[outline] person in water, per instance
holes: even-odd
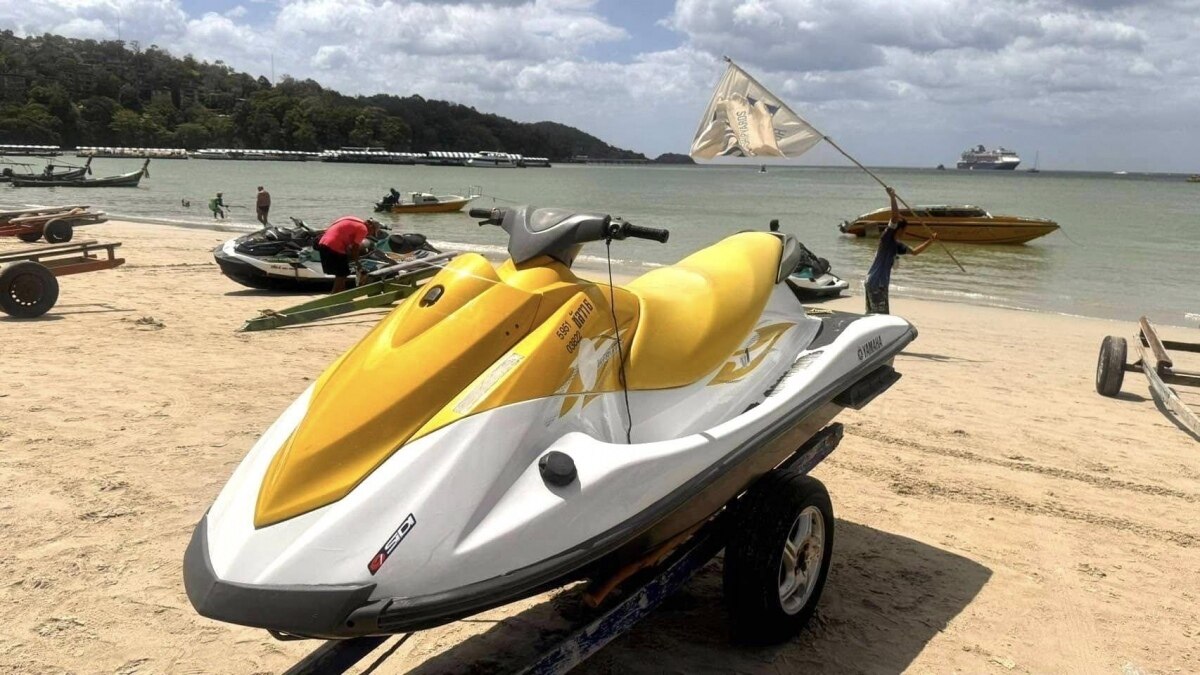
[[[345,216],[334,221],[321,237],[315,248],[319,252],[323,273],[336,277],[331,293],[337,293],[345,290],[351,271],[351,264],[357,266],[363,243],[368,236],[376,236],[381,224],[372,217],[364,220],[351,216]]]
[[[912,248],[899,241],[906,231],[907,221],[901,217],[894,189],[888,186],[887,190],[891,203],[891,216],[888,226],[881,234],[876,254],[867,276],[865,285],[867,313],[889,314],[889,297],[890,275],[898,255],[910,254],[916,256],[928,248],[936,237],[936,233],[931,233],[931,238]]]
[[[269,225],[268,220],[268,216],[271,205],[271,198],[270,193],[263,188],[263,186],[258,186],[257,190],[256,205],[256,212],[257,220],[265,227]]]
[[[778,219],[772,219],[769,223],[769,230],[772,232],[778,232],[780,227]]]
[[[214,220],[216,218],[225,219],[225,213],[223,209],[227,207],[223,201],[223,193],[218,192],[214,198],[209,201],[209,209],[212,211]]]

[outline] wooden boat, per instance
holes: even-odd
[[[990,214],[978,206],[963,205],[957,206],[931,205],[915,207],[916,215],[904,208],[899,212],[909,223],[903,236],[907,239],[926,240],[930,231],[936,233],[940,241],[987,244],[1021,244],[1053,232],[1060,227],[1052,220]],[[877,237],[889,223],[891,213],[890,208],[882,208],[860,216],[852,222],[845,221],[838,226],[841,232],[861,237],[868,236]]]
[[[375,206],[375,212],[395,213],[399,214],[408,213],[445,213],[459,211],[471,201],[480,195],[472,193],[466,196],[454,195],[434,195],[430,193],[411,193],[410,200],[391,203],[384,201],[377,202]]]
[[[28,173],[18,174],[13,172],[11,168],[4,168],[0,173],[0,182],[9,182],[16,177],[25,180],[79,180],[91,173],[90,165],[93,158],[89,157],[82,167],[69,166],[68,171],[53,173],[54,164],[50,164],[46,167],[51,173]]]
[[[50,179],[30,180],[13,177],[12,183],[14,187],[66,187],[81,188],[104,187],[137,187],[144,176],[148,175],[148,165],[150,160],[146,159],[141,169],[135,172],[95,179],[59,180]]]

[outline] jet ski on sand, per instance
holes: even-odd
[[[322,272],[319,252],[314,248],[324,231],[311,228],[298,218],[291,218],[293,227],[268,227],[228,240],[213,250],[214,258],[223,274],[241,285],[257,289],[303,292],[319,292],[331,289],[335,278]],[[393,265],[401,261],[431,256],[441,252],[428,242],[424,235],[409,233],[390,234],[385,230],[380,237],[370,241],[371,251],[360,257],[360,264],[366,272]]]
[[[591,242],[666,241],[669,233],[607,216],[549,208],[472,209],[471,215],[507,233],[509,259],[496,266],[474,252],[459,255],[324,371],[259,438],[197,525],[184,557],[184,582],[191,604],[205,617],[269,630],[278,637],[341,638],[404,632],[437,626],[577,580],[614,584],[633,566],[648,564],[717,517],[739,519],[725,547],[726,588],[734,629],[766,640],[787,639],[808,620],[820,596],[831,556],[834,521],[828,495],[820,482],[789,469],[789,459],[847,407],[861,408],[898,379],[892,360],[917,335],[914,327],[898,316],[807,312],[787,280],[799,261],[799,247],[791,236],[765,232],[741,232],[616,288],[580,279],[570,269],[582,246]]]

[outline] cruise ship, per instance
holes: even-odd
[[[983,144],[962,153],[961,158],[957,165],[957,169],[980,170],[1014,170],[1020,163],[1020,157],[1013,151],[1000,147],[994,150],[988,150]]]

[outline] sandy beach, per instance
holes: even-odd
[[[1097,349],[1105,334],[1131,335],[1134,324],[893,297],[893,311],[917,324],[921,337],[895,362],[902,381],[864,411],[843,414],[847,434],[840,448],[814,472],[830,489],[838,522],[832,571],[815,620],[796,640],[779,648],[748,650],[728,643],[717,559],[655,614],[586,663],[579,672],[1161,673],[1200,672],[1200,445],[1158,410],[1140,374],[1129,374],[1120,398],[1102,398],[1092,388]],[[122,242],[123,268],[64,278],[59,304],[39,321],[0,320],[0,607],[0,673],[271,673],[284,671],[318,646],[316,642],[278,642],[263,631],[216,623],[194,614],[182,587],[181,561],[193,528],[253,441],[323,368],[379,320],[379,311],[298,328],[247,334],[234,332],[247,317],[303,300],[244,289],[220,275],[209,252],[230,233],[110,221],[75,236]],[[403,639],[392,638],[361,664],[376,674],[491,672],[513,667],[564,632],[579,613],[576,594],[570,590],[535,598]],[[1163,328],[1167,337],[1198,339],[1195,328]],[[860,312],[862,298],[850,297],[827,306]],[[1,239],[0,251],[22,245]]]

